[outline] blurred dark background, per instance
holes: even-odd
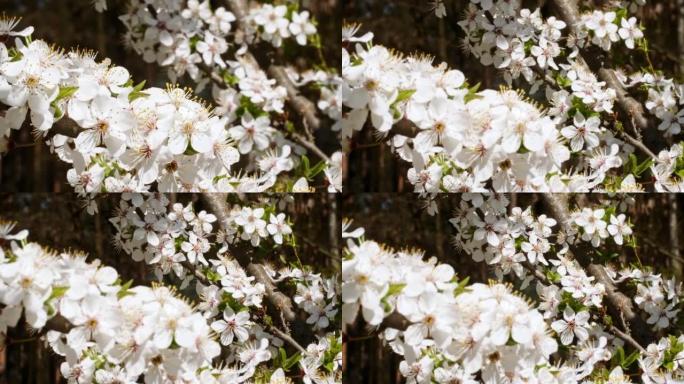
[[[416,198],[414,194],[392,194],[374,193],[345,197],[341,208],[345,216],[354,220],[352,228],[365,227],[365,238],[386,244],[395,249],[419,249],[425,251],[425,259],[435,256],[440,262],[450,264],[461,279],[469,276],[471,282],[485,282],[496,277],[485,263],[473,261],[470,255],[458,250],[451,244],[455,229],[449,221],[460,202],[460,195],[441,195],[438,199],[439,212],[434,217],[427,214],[422,201]],[[635,196],[633,202],[625,213],[632,222],[638,246],[638,256],[644,265],[652,266],[665,276],[683,278],[684,244],[681,240],[684,196],[672,194],[644,194]],[[351,384],[392,384],[405,382],[398,370],[401,357],[395,354],[373,332],[359,321],[345,330],[346,352],[344,382]],[[546,212],[539,195],[531,194],[507,195],[511,201],[510,207],[518,206],[524,209],[531,205],[536,216]],[[610,199],[607,195],[570,195],[572,206],[597,207]],[[609,249],[621,254],[619,261],[628,263],[636,260],[634,251],[630,248],[611,245]],[[535,298],[534,284],[523,293]],[[621,201],[621,197],[611,201]]]
[[[369,31],[374,33],[374,42],[396,50],[404,54],[421,53],[433,55],[435,65],[445,61],[451,68],[462,70],[471,85],[481,83],[480,89],[497,89],[505,83],[495,68],[483,66],[478,60],[464,52],[460,45],[465,35],[457,23],[463,18],[463,12],[471,1],[467,0],[444,0],[447,10],[447,17],[440,19],[435,16],[429,1],[399,0],[346,0],[343,4],[344,21],[363,24],[359,35]],[[406,178],[407,164],[392,153],[384,143],[379,143],[369,128],[353,138],[350,149],[347,187],[349,191],[374,192],[411,191],[412,187]],[[645,36],[649,41],[652,61],[656,69],[662,70],[666,76],[681,80],[684,73],[684,3],[678,9],[678,0],[649,1],[635,15],[646,27]],[[612,50],[617,65],[637,69],[647,66],[644,55],[631,53],[622,45]],[[553,14],[549,1],[521,0],[524,6],[534,9],[543,3],[542,14],[547,17]],[[598,9],[606,0],[582,0],[578,2],[589,8]],[[529,88],[520,83],[522,89]]]
[[[123,14],[131,0],[107,0],[108,10],[102,13],[96,12],[90,0],[0,0],[0,14],[16,17],[22,17],[21,28],[31,25],[35,27],[34,36],[64,49],[77,48],[93,50],[99,53],[98,58],[110,58],[113,64],[127,68],[136,84],[146,79],[146,87],[155,86],[163,88],[168,81],[167,70],[155,64],[146,64],[139,55],[124,46],[123,39],[125,27],[118,17]],[[49,152],[49,148],[42,143],[36,144],[26,122],[22,131],[12,133],[9,153],[0,157],[0,191],[39,192],[58,192],[72,190],[66,180],[66,171],[70,168]],[[310,11],[319,21],[318,28],[323,44],[323,54],[328,64],[338,69],[340,60],[341,19],[339,15],[339,0],[299,0],[301,7]],[[325,143],[322,149],[330,154],[339,146],[334,135],[325,127],[321,129]],[[305,63],[311,65],[317,62],[315,49],[306,47],[297,52],[301,60],[297,64]],[[226,6],[224,0],[210,0],[213,7]],[[210,87],[199,96],[211,102]],[[179,84],[193,88],[193,83],[181,78]]]
[[[86,212],[80,199],[71,193],[53,194],[12,194],[0,193],[0,219],[18,222],[16,229],[26,229],[30,231],[29,240],[59,251],[70,250],[87,252],[89,261],[100,259],[102,263],[116,268],[123,281],[133,280],[135,285],[148,285],[156,280],[151,268],[142,262],[136,262],[128,255],[115,249],[112,242],[116,231],[109,221],[119,204],[120,196],[116,194],[99,195],[98,199],[99,213],[92,216]],[[298,255],[303,264],[313,266],[317,272],[337,275],[341,266],[339,255],[340,234],[337,196],[330,194],[296,195],[294,201],[281,211],[286,213],[293,222],[292,227],[299,245]],[[0,351],[0,384],[40,384],[67,383],[60,378],[59,367],[63,358],[41,347],[41,341],[23,327],[9,330],[7,347]],[[208,210],[197,195],[168,195],[171,201],[185,204],[194,200],[195,211]],[[196,298],[193,283],[182,293],[192,299]],[[296,260],[290,248],[279,248],[288,260]],[[243,205],[258,201],[260,195],[246,195]],[[272,259],[263,260],[277,267],[282,266],[275,254]],[[167,277],[164,282],[178,286],[179,280]],[[238,196],[229,196],[229,202],[238,203]]]

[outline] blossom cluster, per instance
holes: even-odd
[[[271,167],[263,167],[262,163],[275,165],[290,170],[298,155],[303,154],[303,148],[285,138],[282,131],[274,128],[272,123],[282,114],[287,95],[285,88],[272,79],[246,54],[249,46],[264,40],[279,48],[284,38],[293,38],[301,46],[318,33],[307,10],[300,12],[293,6],[264,4],[251,8],[240,25],[247,29],[236,31],[236,16],[222,6],[212,10],[208,0],[172,3],[157,1],[143,3],[133,2],[121,18],[127,30],[126,40],[143,59],[168,68],[168,77],[174,81],[187,74],[199,91],[212,81],[212,98],[217,107],[213,111],[230,125],[240,119],[239,124],[228,128],[228,137],[238,143],[240,153],[256,160],[260,170],[267,172]],[[297,87],[312,86],[319,90],[318,108],[335,122],[340,112],[339,96],[335,89],[339,78],[333,71],[307,70],[301,72],[288,65],[287,76]],[[326,173],[332,192],[341,191],[341,181]],[[293,147],[295,151],[285,150],[277,157],[273,152],[274,148],[280,148],[285,143]],[[328,167],[335,168],[337,163],[333,158]],[[342,152],[336,152],[332,157],[341,156]]]
[[[504,77],[509,83],[523,74],[524,79],[532,85],[529,93],[534,93],[546,82],[545,94],[550,112],[558,124],[569,122],[562,135],[571,141],[573,152],[579,152],[586,144],[587,165],[613,163],[612,168],[620,167],[634,149],[620,130],[631,123],[612,123],[616,91],[597,79],[587,66],[582,55],[589,45],[595,45],[607,51],[611,50],[612,43],[623,41],[627,49],[639,48],[648,55],[647,43],[636,18],[627,15],[626,7],[632,12],[646,1],[620,1],[622,9],[604,11],[600,10],[582,14],[578,23],[568,36],[561,36],[569,27],[554,17],[543,19],[539,10],[521,9],[520,4],[496,1],[471,5],[464,20],[459,23],[468,36],[466,47],[485,65],[493,65],[504,71]],[[651,68],[646,72],[636,72],[628,76],[621,70],[613,71],[620,85],[638,97],[649,112],[660,121],[658,128],[668,137],[680,133],[683,120],[678,101],[682,86]],[[655,190],[678,190],[680,176],[672,173],[658,173],[652,168],[652,172],[657,179]],[[631,190],[641,188],[633,180],[633,175],[625,174],[618,189]],[[567,63],[555,63],[554,59],[566,59]],[[651,160],[656,163],[662,162],[659,156]],[[584,164],[580,164],[579,170],[583,170]]]
[[[186,278],[185,270],[180,269],[180,264],[187,261],[191,265],[208,267],[209,263],[206,257],[213,245],[219,255],[227,253],[230,247],[245,240],[255,247],[259,246],[263,239],[271,239],[277,244],[283,244],[283,237],[291,234],[292,230],[284,213],[266,212],[265,207],[254,207],[235,205],[227,215],[225,228],[231,228],[214,234],[214,224],[217,220],[216,216],[205,211],[195,212],[193,204],[189,203],[185,206],[179,203],[172,204],[166,195],[123,194],[120,200],[117,215],[109,220],[117,230],[117,245],[137,261],[145,260],[146,264],[155,265],[155,272],[159,278],[174,271],[179,278]]]
[[[513,271],[522,281],[521,288],[525,288],[531,280],[536,279],[536,291],[539,301],[538,308],[564,345],[577,345],[571,360],[576,360],[579,379],[592,375],[598,362],[608,360],[623,341],[611,334],[610,328],[604,326],[594,311],[602,312],[604,305],[605,287],[591,276],[568,254],[569,246],[584,242],[598,248],[606,245],[605,241],[610,237],[617,246],[630,246],[633,233],[630,223],[625,214],[616,214],[614,208],[585,208],[570,213],[569,225],[565,230],[555,231],[556,221],[544,215],[534,216],[530,208],[511,207],[506,196],[465,195],[455,217],[449,221],[457,228],[454,244],[477,260],[492,265],[499,279]],[[674,323],[678,321],[681,286],[673,279],[666,280],[648,269],[631,267],[616,271],[611,267],[604,267],[614,284],[624,285],[632,295],[635,305],[644,312],[646,321],[655,331],[676,329]],[[652,360],[657,347],[653,343],[638,358],[647,360],[643,382],[662,382],[662,377],[682,377],[676,366],[662,367],[662,356],[659,365]],[[621,370],[612,377],[621,377]],[[542,277],[534,273],[541,270]],[[554,245],[550,240],[555,238]]]
[[[84,254],[57,253],[25,240],[26,232],[21,241],[14,240],[0,248],[0,300],[3,305],[0,328],[4,339],[8,327],[14,327],[23,314],[27,324],[36,329],[43,329],[49,321],[60,317],[71,326],[67,333],[52,331],[48,332],[48,340],[54,352],[67,358],[60,368],[62,374],[70,383],[115,380],[126,383],[136,382],[137,376],[144,375],[146,382],[161,382],[180,379],[195,383],[204,382],[210,383],[231,382],[230,377],[237,374],[227,371],[221,373],[212,367],[212,361],[220,352],[220,347],[204,317],[171,289],[161,285],[151,287],[122,285],[116,269],[100,265],[99,261],[87,262]],[[244,363],[254,364],[250,356]]]
[[[680,298],[682,295],[681,283],[677,283],[674,278],[664,279],[660,274],[656,274],[651,271],[634,268],[626,268],[618,272],[614,279],[616,283],[623,283],[632,284],[636,287],[636,292],[633,298],[638,307],[648,314],[647,324],[653,324],[654,330],[665,329],[669,328],[675,324],[671,324],[677,321],[677,317],[681,310],[680,305]]]
[[[679,134],[684,121],[681,96],[682,86],[651,68],[627,76],[621,69],[597,76],[587,63],[591,45],[610,52],[618,41],[627,49],[638,49],[648,56],[648,45],[638,20],[627,13],[646,3],[641,0],[610,3],[616,8],[581,13],[577,23],[571,25],[553,16],[543,18],[541,9],[524,9],[520,1],[472,0],[459,24],[466,34],[462,47],[485,65],[499,69],[510,86],[528,83],[527,94],[545,102],[538,108],[554,122],[556,130],[551,125],[540,135],[533,127],[503,134],[512,151],[515,142],[522,140],[521,148],[507,156],[498,155],[486,142],[488,136],[475,129],[481,145],[467,158],[479,160],[492,153],[494,174],[504,178],[504,182],[480,183],[478,176],[449,179],[447,184],[436,182],[451,172],[451,167],[470,172],[468,162],[448,162],[463,148],[450,146],[449,137],[467,149],[469,143],[466,135],[459,133],[459,126],[472,127],[478,120],[461,112],[464,106],[449,101],[451,121],[433,125],[441,109],[438,105],[427,113],[427,121],[411,116],[413,100],[426,94],[412,82],[420,83],[428,72],[444,73],[446,68],[430,66],[431,59],[420,56],[405,58],[377,46],[365,50],[357,45],[354,53],[342,51],[350,56],[343,64],[343,78],[352,88],[347,96],[343,91],[344,105],[352,109],[344,115],[348,134],[363,127],[368,113],[379,135],[386,136],[392,126],[414,125],[433,150],[420,149],[420,141],[407,136],[404,129],[389,142],[404,159],[414,163],[410,181],[429,180],[433,191],[477,191],[481,189],[500,191],[530,190],[564,192],[569,191],[612,190],[631,191],[645,188],[637,181],[651,165],[662,165],[662,159],[640,143],[639,127],[625,116],[623,121],[619,120],[625,107],[617,104],[621,86],[630,93],[619,97],[643,104],[646,110],[659,121],[659,128],[666,138]],[[649,168],[657,180],[653,188],[657,190],[681,191],[681,175],[677,171],[656,173],[657,168]],[[449,99],[459,99],[441,85],[448,84],[465,93],[466,109],[473,103],[474,91],[460,86],[464,80],[460,75],[457,80],[439,80],[434,87]],[[347,44],[371,41],[372,34],[355,37],[358,26],[342,31]],[[433,1],[432,6],[437,16],[443,17],[447,11],[443,1]],[[348,76],[364,72],[367,82],[361,83]],[[635,154],[637,150],[647,157],[640,168]],[[539,147],[545,147],[541,161],[533,155]],[[367,62],[373,63],[375,76],[366,73]],[[362,85],[373,88],[365,92],[350,93]],[[367,99],[368,108],[358,108],[357,103]],[[491,119],[491,132],[497,132],[496,119]],[[417,167],[416,152],[422,155]],[[618,84],[605,79],[613,76]],[[423,193],[426,189],[421,184],[418,189]],[[396,67],[404,69],[397,74]]]
[[[181,279],[181,289],[195,279],[195,289],[200,300],[198,308],[218,336],[222,346],[230,348],[237,355],[246,346],[252,345],[253,340],[266,339],[271,354],[254,363],[254,367],[277,356],[284,342],[263,324],[265,285],[246,273],[233,254],[241,242],[257,248],[266,240],[276,246],[291,243],[292,229],[286,214],[275,212],[273,207],[265,203],[257,206],[233,205],[224,218],[220,230],[214,231],[217,219],[214,215],[203,211],[196,212],[192,204],[171,203],[165,195],[124,194],[119,204],[117,215],[109,220],[117,230],[116,244],[136,261],[143,261],[154,268],[155,273],[160,280],[166,275],[172,274]],[[264,263],[265,272],[274,284],[287,284],[294,287],[293,303],[308,315],[304,323],[311,325],[317,339],[306,347],[307,351],[298,362],[306,374],[306,380],[338,380],[340,359],[337,340],[340,336],[335,331],[339,309],[338,290],[335,277],[324,277],[306,267],[289,267],[278,270]],[[256,374],[252,368],[241,373],[241,383]]]
[[[342,294],[344,321],[352,323],[360,311],[365,321],[371,325],[379,325],[395,311],[406,319],[409,325],[405,330],[387,329],[385,335],[394,351],[405,356],[399,368],[409,383],[453,382],[475,383],[475,375],[479,373],[484,380],[496,380],[500,375],[521,372],[517,379],[525,379],[553,377],[556,369],[549,364],[549,356],[558,349],[555,340],[548,333],[548,328],[540,312],[528,305],[525,299],[513,293],[508,286],[501,284],[473,284],[465,287],[456,280],[454,269],[446,264],[438,264],[435,258],[425,261],[419,251],[394,251],[373,241],[349,241],[348,256],[342,261]]]
[[[408,176],[417,192],[426,192],[483,190],[490,186],[499,191],[522,190],[544,190],[562,188],[565,180],[559,176],[563,166],[570,158],[570,151],[564,142],[560,129],[549,116],[519,94],[511,90],[475,92],[465,86],[465,78],[460,71],[447,69],[445,65],[433,66],[429,57],[402,57],[379,45],[365,47],[357,42],[354,53],[343,49],[343,104],[351,109],[342,119],[343,135],[350,135],[363,127],[368,117],[380,135],[394,134],[390,142],[402,158],[413,163]],[[406,123],[416,128],[417,133],[412,137],[391,131],[393,125]],[[582,178],[587,188],[590,180],[597,179],[598,174]]]
[[[342,294],[344,321],[352,323],[360,311],[365,321],[371,325],[380,325],[386,317],[396,313],[404,317],[410,325],[404,330],[389,328],[383,333],[395,352],[404,356],[399,368],[408,383],[452,382],[476,383],[475,374],[480,375],[487,382],[498,382],[499,377],[506,376],[513,380],[536,380],[552,382],[568,368],[553,367],[548,360],[558,347],[556,341],[550,335],[542,314],[530,306],[525,299],[513,293],[508,285],[459,284],[450,265],[438,263],[435,258],[425,261],[420,251],[395,251],[372,241],[361,240],[349,241],[347,257],[343,261]]]
[[[684,381],[684,367],[681,362],[684,361],[684,336],[677,336],[679,337],[671,336],[662,338],[657,343],[653,343],[649,345],[644,353],[639,359],[639,365],[643,371],[641,378],[644,384],[667,383],[676,383]]]
[[[108,58],[97,63],[94,53],[86,51],[63,52],[40,40],[30,39],[31,28],[18,32],[10,31],[17,23],[16,19],[2,19],[8,30],[2,34],[16,37],[11,45],[0,44],[0,102],[4,107],[0,119],[0,150],[5,151],[11,131],[21,129],[28,114],[37,137],[44,138],[61,160],[72,165],[67,175],[68,182],[78,193],[136,191],[235,191],[258,192],[276,187],[279,175],[293,171],[300,164],[305,148],[286,138],[285,133],[268,113],[281,113],[286,92],[253,63],[229,65],[235,72],[227,75],[240,83],[240,91],[231,88],[223,90],[213,89],[219,107],[209,107],[186,90],[173,86],[144,89],[144,82],[134,86],[127,69],[110,64]],[[342,154],[338,151],[330,161],[324,160],[318,172],[324,171],[332,191],[340,191]],[[316,174],[306,169],[295,182],[283,178],[282,185],[289,190],[309,191],[308,183]],[[326,113],[335,108],[334,96],[329,95],[321,107]],[[156,22],[148,31],[165,24]],[[164,30],[155,33],[165,40]],[[317,75],[327,81],[331,81],[329,76]],[[221,25],[214,14],[212,21]],[[135,20],[146,19],[136,15]],[[313,81],[302,79],[302,83]]]
[[[670,336],[636,350],[627,358],[625,352],[628,340],[605,317],[605,286],[587,273],[570,251],[572,247],[583,245],[598,248],[609,247],[608,238],[616,246],[630,246],[633,234],[629,219],[614,208],[585,208],[572,212],[561,230],[556,220],[545,215],[534,216],[531,208],[512,207],[505,195],[463,194],[459,208],[451,222],[456,228],[455,245],[478,261],[493,266],[499,281],[512,272],[521,280],[520,289],[525,289],[535,280],[536,302],[522,301],[527,309],[517,308],[507,297],[520,298],[509,286],[493,283],[468,285],[466,280],[458,280],[452,267],[433,258],[424,262],[421,250],[398,251],[364,238],[364,230],[350,231],[348,221],[343,236],[349,240],[343,264],[343,320],[352,324],[359,315],[370,325],[384,329],[382,336],[396,353],[405,356],[399,370],[410,383],[453,382],[475,383],[479,379],[494,383],[522,380],[548,383],[633,383],[627,368],[638,360],[642,382],[648,383],[680,382],[684,376],[679,360],[684,349],[681,337]],[[614,284],[627,291],[655,331],[676,331],[680,308],[681,286],[673,279],[665,279],[646,268],[627,267],[619,271],[608,265],[603,268]],[[534,347],[543,357],[535,363],[525,361],[525,341],[531,333]],[[497,340],[504,340],[503,350],[496,348]],[[505,376],[496,370],[507,366]],[[468,301],[471,294],[479,298],[473,302]],[[488,302],[489,295],[496,297],[496,302]],[[468,316],[473,307],[477,315]],[[395,320],[399,314],[404,323]]]

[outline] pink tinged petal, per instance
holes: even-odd
[[[576,136],[571,141],[571,149],[573,152],[577,152],[581,151],[584,146],[584,141],[582,137]]]
[[[159,238],[156,232],[152,231],[148,231],[147,234],[146,239],[149,244],[155,247],[159,245]]]
[[[428,332],[427,327],[421,324],[413,324],[407,328],[404,334],[404,338],[406,342],[410,345],[419,345],[427,336]]]
[[[434,276],[440,281],[444,282],[448,281],[452,279],[455,273],[453,267],[447,264],[439,264],[441,265],[437,266],[433,272],[433,276]]]
[[[566,322],[563,320],[556,320],[558,321],[554,321],[551,325],[551,327],[556,333],[560,333],[564,331],[567,327],[567,322]]]
[[[223,332],[227,327],[228,325],[226,321],[222,320],[218,320],[218,321],[213,322],[210,327],[216,332],[219,333]]]
[[[524,144],[527,149],[534,152],[539,151],[544,148],[544,143],[543,139],[541,135],[535,132],[527,132],[524,137]]]
[[[506,153],[516,153],[520,149],[521,139],[518,134],[509,134],[504,137],[502,143],[502,147]]]
[[[240,155],[239,151],[230,145],[229,147],[223,147],[217,154],[217,155],[223,164],[225,168],[229,170],[231,166],[239,161]]]
[[[138,175],[140,179],[143,184],[149,184],[155,181],[157,178],[159,171],[157,163],[153,161],[149,161],[149,163],[145,163],[139,170]]]
[[[586,328],[581,327],[577,326],[574,330],[574,333],[580,341],[588,340],[589,334]]]
[[[104,136],[104,141],[107,148],[112,157],[117,158],[122,155],[126,148],[126,143],[124,139],[121,139],[111,135]]]
[[[160,33],[159,38],[159,40],[161,44],[167,47],[169,47],[173,44],[174,40],[172,35],[168,32],[168,31],[164,30]]]
[[[11,107],[7,112],[5,116],[4,122],[6,122],[10,129],[17,129],[21,128],[26,117],[27,112],[27,108],[23,107]]]
[[[238,145],[239,151],[240,153],[245,154],[249,153],[252,149],[253,145],[253,141],[251,139],[247,138],[247,139],[240,140]]]
[[[495,247],[499,245],[500,240],[497,234],[493,232],[489,231],[487,233],[487,242],[491,245]]]
[[[98,135],[95,131],[91,129],[87,129],[79,133],[75,140],[75,144],[78,151],[85,153],[91,152],[97,145],[99,140]]]

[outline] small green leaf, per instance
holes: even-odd
[[[390,284],[390,285],[387,292],[384,297],[387,297],[395,295],[401,293],[406,284]]]
[[[410,89],[408,90],[400,90],[396,99],[393,104],[397,104],[407,100],[416,92],[416,90]]]
[[[74,95],[77,90],[78,92],[78,87],[64,86],[66,87],[60,87],[59,91],[57,96],[53,102],[55,102],[59,101],[63,99],[66,99]]]
[[[459,282],[457,286],[454,290],[454,296],[457,296],[467,291],[467,286],[469,282],[469,277],[465,277],[464,279]]]
[[[117,294],[117,298],[121,299],[122,298],[128,295],[132,294],[129,290],[133,282],[133,280],[130,280],[128,281],[122,285],[118,293]]]
[[[47,301],[49,301],[53,299],[57,299],[62,297],[66,293],[69,288],[69,286],[54,286],[52,290],[51,294]]]
[[[150,95],[142,91],[143,87],[144,88],[146,82],[144,79],[143,81],[136,85],[128,96],[129,100],[129,101],[133,101],[141,97],[145,97]]]

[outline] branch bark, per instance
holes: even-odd
[[[244,258],[240,258],[234,256],[248,274],[254,277],[256,281],[264,285],[267,299],[274,310],[273,314],[282,317],[283,321],[291,322],[295,320],[296,316],[291,299],[286,295],[279,291],[266,271],[263,265]],[[208,206],[212,212],[216,215],[220,228],[225,231],[229,230],[227,215],[230,210],[226,201],[227,195],[218,193],[205,193],[201,195],[203,200]]]
[[[632,302],[630,298],[619,290],[602,265],[593,263],[591,259],[591,250],[582,248],[575,246],[570,246],[570,253],[586,271],[589,276],[593,276],[596,282],[604,285],[606,291],[605,298],[605,302],[609,312],[613,319],[622,320],[624,330],[629,334],[633,334],[638,342],[642,344],[648,344],[653,338],[650,330],[650,326],[643,320],[635,310]],[[541,194],[542,198],[551,215],[559,224],[564,233],[571,233],[570,216],[568,211],[567,196],[560,194]]]
[[[321,124],[317,114],[316,106],[307,98],[301,95],[298,89],[290,79],[284,67],[276,65],[270,65],[267,72],[272,78],[276,80],[278,84],[282,86],[286,89],[288,97],[287,101],[290,105],[304,120],[308,128],[315,131],[320,128]]]
[[[250,52],[246,52],[243,56],[249,61],[262,68],[266,67],[269,75],[276,80],[278,84],[286,89],[288,97],[288,103],[304,120],[310,129],[317,130],[321,124],[316,112],[317,110],[315,104],[307,98],[301,95],[296,87],[292,82],[283,67],[278,65],[270,64],[265,65],[259,62]],[[240,34],[247,29],[245,23],[248,10],[247,0],[225,0],[226,3],[236,17],[236,21],[237,27],[236,34]]]
[[[626,115],[632,119],[630,121],[634,124],[635,130],[646,130],[649,124],[642,105],[638,101],[631,97],[620,83],[612,69],[604,67],[606,57],[602,51],[595,49],[590,52],[583,52],[587,55],[580,54],[579,57],[591,71],[597,74],[599,79],[605,82],[607,86],[616,91],[618,108]],[[578,26],[580,19],[579,7],[576,0],[552,0],[553,3],[561,18],[568,26],[572,34],[578,36]]]

